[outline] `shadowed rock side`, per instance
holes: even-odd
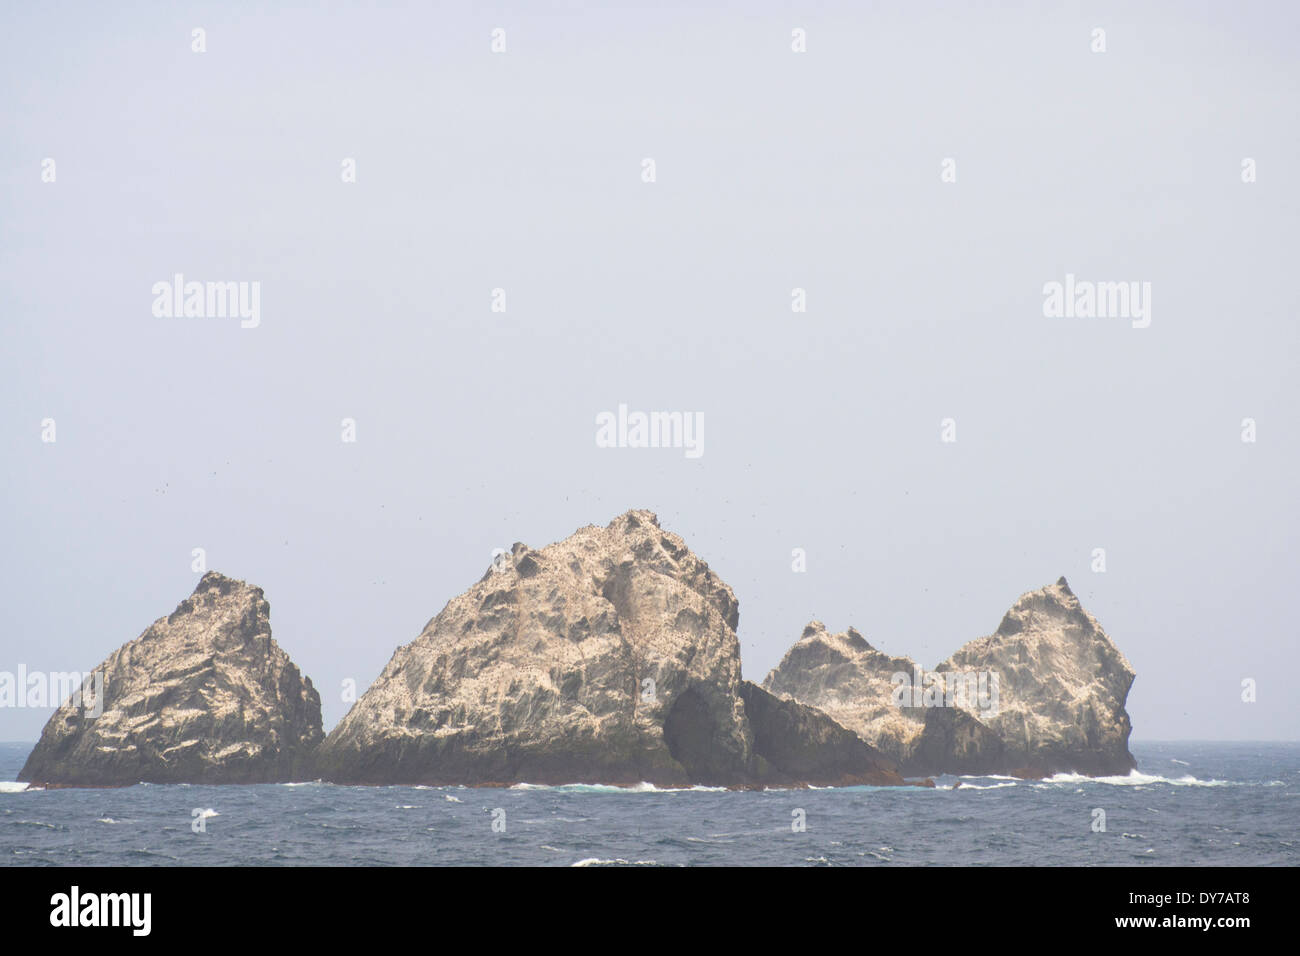
[[[1068,770],[1092,775],[1125,774],[1137,765],[1126,747],[1131,727],[1124,705],[1134,677],[1131,666],[1061,578],[1057,583],[1022,596],[993,635],[970,642],[934,671],[997,674],[997,708],[984,708],[971,699],[963,706],[902,707],[895,703],[893,673],[913,674],[916,665],[908,658],[893,658],[876,651],[855,631],[830,635],[815,621],[763,682],[766,690],[817,707],[896,761],[906,775],[1004,773],[1038,777]]]
[[[488,570],[478,583],[448,603],[413,643],[399,648],[380,676],[329,736],[318,754],[321,777],[341,783],[509,784],[519,782],[745,786],[785,776],[784,759],[762,761],[741,694],[737,601],[732,591],[676,535],[662,530],[651,511],[627,512],[603,528],[590,526],[538,551],[516,543],[507,562]],[[869,772],[861,752],[853,752],[855,772]],[[794,751],[781,736],[785,724],[765,736]],[[825,757],[814,769],[831,768],[835,761]]]
[[[103,676],[102,713],[95,718],[91,699],[69,699],[53,714],[17,779],[49,785],[112,786],[138,783],[259,783],[312,779],[310,755],[323,738],[319,695],[270,635],[269,606],[260,589],[209,571],[170,616],[155,621],[141,636],[122,646],[97,668]]]
[[[774,696],[751,682],[742,681],[739,690],[754,737],[755,763],[753,775],[758,781],[773,785],[810,784],[815,786],[900,785],[904,783],[894,763],[851,731],[841,726],[821,711],[793,700]]]

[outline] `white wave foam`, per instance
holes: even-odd
[[[1231,782],[1215,779],[1203,780],[1190,775],[1174,778],[1142,773],[1134,769],[1127,776],[1110,776],[1092,777],[1075,773],[1059,773],[1045,779],[1045,783],[1058,784],[1098,783],[1112,785],[1137,786],[1147,786],[1160,784],[1176,786],[1199,786],[1204,787],[1229,786]]]
[[[972,790],[990,790],[1017,786],[1017,782],[1000,782],[984,786],[964,783],[960,788],[953,788],[961,791]]]
[[[453,796],[449,794],[444,794],[444,800],[448,802],[461,803],[463,802],[457,797]]]
[[[653,860],[645,860],[629,861],[621,858],[613,859],[593,858],[584,858],[570,865],[573,867],[581,867],[615,865],[657,865],[657,861]]]
[[[220,814],[212,808],[202,809],[202,811],[197,818],[201,819],[205,819],[219,816]]]
[[[725,792],[727,788],[701,785],[675,788],[662,788],[645,781],[631,785],[584,784],[580,783],[557,785],[545,785],[522,783],[511,785],[510,790],[551,790],[574,793],[665,793],[688,792]]]
[[[0,793],[17,793],[27,791],[29,786],[27,783],[18,781],[0,781]]]

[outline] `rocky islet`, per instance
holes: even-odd
[[[384,671],[327,737],[323,734],[318,693],[271,637],[268,605],[260,588],[209,571],[189,598],[103,662],[102,713],[92,716],[70,699],[51,718],[18,779],[50,786],[117,786],[139,782],[254,783],[320,779],[347,784],[509,785],[514,783],[769,786],[902,785],[907,777],[951,773],[1123,773],[1132,768],[1125,701],[1133,670],[1064,582],[1022,596],[993,635],[970,642],[934,670],[951,676],[979,669],[998,674],[998,709],[991,714],[978,697],[955,706],[899,705],[896,674],[920,672],[911,659],[883,655],[853,628],[836,635],[814,621],[760,687],[741,678],[738,601],[730,588],[650,511],[636,510],[537,550],[518,543],[473,586],[447,603],[412,642],[397,649]]]

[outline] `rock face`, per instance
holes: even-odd
[[[630,511],[604,527],[589,526],[539,551],[517,543],[508,558],[489,569],[477,584],[449,602],[412,643],[399,648],[380,676],[328,737],[317,756],[320,776],[336,782],[386,784],[588,783],[743,786],[798,779],[800,783],[876,774],[881,782],[901,782],[889,761],[836,735],[833,721],[809,709],[784,707],[757,688],[742,691],[737,602],[732,590],[648,511]],[[811,731],[801,746],[790,734]]]
[[[282,782],[311,779],[311,754],[323,738],[319,695],[270,635],[269,605],[261,589],[210,571],[170,616],[155,621],[142,635],[119,648],[96,669],[102,676],[102,701],[70,699],[53,714],[17,779],[49,785],[112,786],[141,782],[236,783]]]
[[[903,766],[908,763],[925,727],[924,709],[898,706],[893,699],[891,677],[897,673],[913,674],[918,666],[911,658],[890,656],[875,649],[853,627],[842,633],[829,633],[821,621],[812,621],[806,626],[798,642],[790,648],[778,667],[769,673],[762,686],[770,693],[813,705]]]
[[[1124,705],[1135,674],[1131,666],[1061,578],[1056,584],[1022,595],[993,635],[970,642],[923,679],[921,688],[939,687],[937,693],[899,697],[894,674],[916,675],[917,667],[909,658],[893,658],[874,650],[856,631],[830,635],[815,621],[763,683],[768,691],[817,707],[892,758],[906,774],[1012,773],[1035,777],[1068,770],[1092,775],[1125,774],[1137,765],[1126,747],[1131,727]]]
[[[1132,725],[1124,706],[1136,673],[1093,616],[1082,607],[1063,576],[1053,585],[1023,595],[1005,616],[993,635],[970,642],[935,668],[939,672],[985,670],[999,674],[999,702],[995,712],[974,711],[980,722],[996,733],[1005,747],[1001,766],[1035,776],[1068,770],[1091,775],[1126,774],[1137,766],[1127,747]]]

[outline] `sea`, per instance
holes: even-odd
[[[858,787],[748,791],[695,788],[518,785],[508,788],[338,786],[324,783],[212,786],[143,784],[115,789],[28,790],[14,780],[32,744],[0,743],[0,866],[314,866],[1006,866],[1295,866],[1300,864],[1300,743],[1150,742],[1130,745],[1140,768],[1129,775],[1093,779],[1069,773],[1034,782],[998,776],[940,777],[935,789]]]

